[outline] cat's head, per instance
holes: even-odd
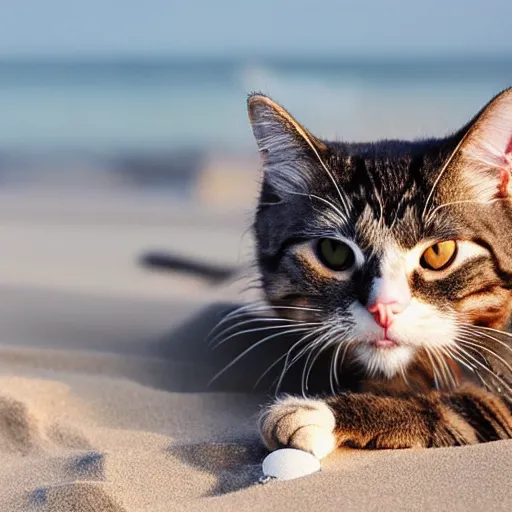
[[[330,142],[316,138],[284,109],[266,96],[254,94],[248,98],[249,116],[263,162],[262,188],[255,221],[258,260],[264,290],[269,302],[288,318],[321,322],[323,329],[318,335],[323,344],[350,344],[355,356],[366,370],[390,377],[407,366],[418,353],[451,354],[465,346],[466,356],[459,351],[459,358],[471,365],[469,342],[485,345],[485,333],[478,338],[468,332],[474,327],[502,329],[509,320],[512,304],[512,182],[512,89],[508,89],[493,99],[474,119],[455,134],[445,138],[410,141],[385,140],[373,143]]]

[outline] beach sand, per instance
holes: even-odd
[[[372,510],[512,510],[512,440],[465,448],[369,452],[341,450],[322,462],[322,472],[294,481],[258,483],[265,454],[255,428],[259,407],[267,399],[233,377],[214,387],[207,384],[220,363],[205,346],[206,335],[224,310],[240,299],[243,280],[215,288],[192,278],[153,273],[138,266],[138,259],[144,250],[166,249],[229,264],[250,251],[250,237],[241,237],[251,218],[246,211],[211,210],[174,205],[163,198],[143,198],[135,194],[56,197],[50,194],[11,192],[0,195],[0,324],[2,328],[0,351],[0,511],[13,512],[30,510],[59,512],[134,511],[319,510],[367,511]],[[235,375],[251,377],[252,359],[241,360]]]

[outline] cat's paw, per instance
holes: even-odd
[[[336,448],[335,425],[335,418],[332,411],[325,402],[321,400],[292,397],[286,397],[275,402],[263,411],[259,423],[261,435],[267,447],[271,450],[287,447],[294,448],[309,452],[320,459],[326,456]]]

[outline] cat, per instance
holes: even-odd
[[[263,409],[259,423],[262,439],[269,450],[287,447],[306,450],[321,459],[340,446],[371,449],[456,446],[512,438],[512,338],[506,331],[512,312],[512,91],[512,87],[497,95],[464,127],[449,137],[410,141],[384,140],[372,143],[350,143],[319,140],[284,109],[264,94],[254,93],[248,97],[248,114],[262,160],[262,185],[254,222],[257,260],[263,292],[277,318],[305,334],[289,351],[284,364],[302,364],[305,369],[323,350],[330,349],[331,366],[325,368],[332,386],[317,395],[279,397]],[[360,377],[356,390],[339,390],[333,383],[347,360]]]

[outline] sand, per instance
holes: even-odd
[[[512,510],[512,440],[465,448],[371,452],[341,451],[324,460],[322,472],[295,481],[258,483],[265,454],[255,430],[255,418],[266,396],[253,392],[238,377],[251,381],[253,360],[241,361],[236,373],[212,388],[207,382],[220,363],[205,345],[206,334],[224,309],[240,298],[241,281],[217,289],[191,278],[154,274],[137,266],[138,255],[146,249],[170,249],[226,263],[235,263],[251,242],[240,238],[249,218],[245,212],[212,211],[174,206],[163,198],[146,199],[133,195],[78,196],[56,201],[55,196],[12,192],[0,197],[0,324],[2,328],[0,355],[0,511],[27,511],[134,511],[319,510]]]

